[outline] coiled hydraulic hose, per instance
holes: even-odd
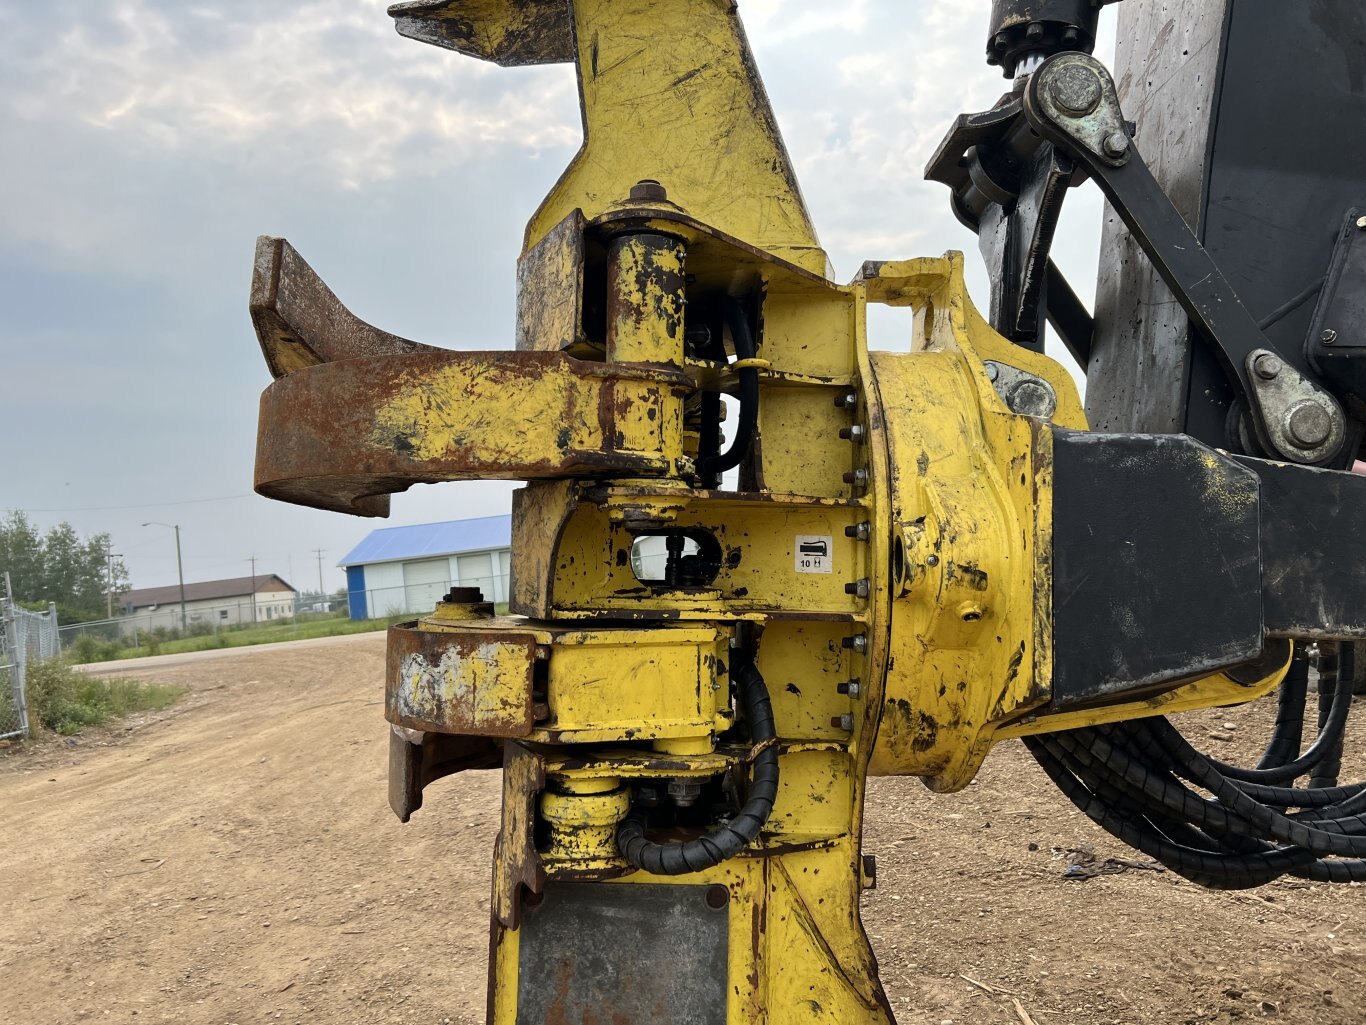
[[[697,473],[710,487],[718,486],[722,473],[739,465],[750,449],[757,428],[759,397],[759,372],[755,366],[743,366],[738,370],[739,384],[739,410],[735,434],[725,451],[715,455],[701,455],[697,462]],[[725,303],[726,322],[733,338],[737,362],[752,360],[757,356],[757,346],[744,308],[738,300],[727,296]],[[719,420],[719,402],[716,406]]]
[[[633,810],[618,826],[617,845],[620,853],[633,867],[658,875],[678,875],[702,871],[735,856],[754,840],[771,813],[777,793],[779,774],[776,732],[770,698],[762,677],[751,661],[738,670],[737,681],[740,701],[756,752],[753,760],[752,779],[748,798],[734,819],[694,840],[659,844],[645,838],[646,814],[643,809]]]
[[[1301,755],[1309,664],[1299,653],[1283,686],[1273,737],[1255,770],[1232,766],[1201,754],[1163,717],[1027,738],[1026,745],[1053,781],[1093,822],[1184,876],[1210,887],[1233,889],[1259,886],[1286,873],[1319,881],[1358,881],[1366,879],[1366,783],[1338,785],[1343,733],[1351,706],[1354,649],[1349,642],[1332,647],[1326,644],[1318,665],[1319,735]],[[1310,775],[1308,787],[1294,786],[1296,778]]]

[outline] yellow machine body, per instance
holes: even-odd
[[[711,0],[573,0],[561,4],[453,0],[396,5],[400,30],[499,63],[575,60],[586,127],[584,147],[531,220],[518,270],[516,352],[442,353],[354,324],[339,350],[286,304],[313,280],[287,244],[263,243],[254,311],[277,381],[263,399],[258,488],[277,497],[354,512],[383,513],[386,494],[414,482],[500,477],[528,481],[514,498],[511,610],[500,617],[478,595],[453,595],[429,616],[391,631],[387,700],[394,809],[406,820],[432,780],[464,768],[503,766],[502,821],[495,855],[489,1009],[491,1025],[571,1022],[873,1025],[893,1020],[859,916],[859,891],[875,882],[860,839],[868,774],[916,775],[937,791],[965,787],[995,742],[1029,733],[1250,699],[1276,686],[1284,667],[1252,687],[1218,675],[1135,700],[1063,712],[1052,710],[1052,425],[1086,429],[1074,383],[1056,362],[1008,343],[984,322],[965,295],[960,255],[866,265],[850,285],[832,283],[732,4]],[[745,645],[769,690],[781,781],[762,833],[739,854],[694,874],[660,876],[632,867],[617,848],[617,826],[644,794],[665,805],[723,792],[743,797],[757,750],[739,731],[727,673]],[[738,394],[744,374],[758,374],[757,428],[735,478],[718,487],[698,482],[709,444],[703,397]],[[866,304],[911,307],[916,328],[905,353],[867,351]],[[641,578],[639,545],[664,537],[707,565],[684,582]],[[1002,372],[1053,398],[1044,415],[1013,412],[999,385]],[[739,302],[756,332],[756,352],[743,356],[717,308]],[[308,412],[320,408],[357,422],[329,434]],[[713,340],[709,359],[689,341],[705,327]],[[318,398],[343,391],[352,397],[345,411]],[[266,428],[288,419],[290,438]]]

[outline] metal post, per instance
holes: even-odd
[[[141,526],[161,526],[173,529],[175,536],[179,585],[182,635],[187,631],[187,625],[185,591],[181,553],[180,530],[179,526],[158,521],[146,521]]]
[[[26,699],[25,676],[27,653],[24,640],[20,637],[16,617],[10,573],[4,572],[4,594],[0,599],[3,609],[0,615],[0,651],[7,652],[8,656],[12,703],[16,719],[15,727],[19,735],[28,736],[30,732]]]
[[[185,590],[181,552],[180,529],[178,525],[174,525],[174,529],[176,541],[177,560],[181,613],[181,619],[182,635],[187,631],[186,607]]]

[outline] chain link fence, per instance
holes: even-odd
[[[164,645],[188,638],[203,638],[202,647],[219,647],[327,635],[331,632],[354,632],[354,628],[334,631],[326,621],[370,622],[378,630],[400,617],[428,615],[451,587],[477,587],[502,611],[506,606],[509,582],[507,573],[398,586],[355,590],[329,595],[264,596],[230,601],[187,601],[183,611],[178,600],[109,619],[65,625],[60,628],[60,647],[78,663],[102,662],[138,655],[165,654]]]
[[[428,616],[451,588],[478,588],[486,600],[504,607],[509,591],[509,575],[504,573],[489,576],[465,577],[391,587],[356,589],[347,592],[348,614],[354,619],[390,620],[405,615]]]
[[[59,628],[55,607],[50,605],[46,613],[36,613],[18,606],[13,600],[9,574],[4,574],[5,591],[0,597],[0,740],[27,736],[30,728],[25,685],[26,668],[32,664],[58,657],[61,652]]]

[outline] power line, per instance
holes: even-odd
[[[230,496],[132,505],[124,505],[89,507],[66,507],[19,510],[24,512],[41,513],[130,510],[159,508],[163,507],[228,501],[256,497],[253,493],[248,493]]]

